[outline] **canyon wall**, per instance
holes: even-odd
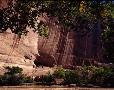
[[[28,28],[29,30],[29,34],[28,32],[27,36],[21,36],[23,37],[19,39],[18,36],[10,32],[10,28],[9,30],[6,30],[8,31],[4,33],[0,33],[0,67],[2,68],[6,66],[18,66],[22,68],[23,68],[24,71],[29,72],[27,71],[32,71],[34,63],[34,61],[36,57],[37,54],[38,56],[38,49],[37,51],[38,41],[38,34],[33,32],[32,30]]]
[[[100,39],[97,31],[98,31],[96,27],[93,31],[92,31],[87,34],[88,35],[83,36],[79,33],[75,31],[69,30],[64,30],[64,28],[59,24],[56,23],[58,22],[57,18],[53,17],[52,16],[49,20],[48,16],[47,19],[45,14],[45,21],[47,21],[49,28],[49,35],[48,37],[44,37],[40,36],[38,38],[38,48],[40,56],[38,59],[40,61],[44,64],[50,65],[49,64],[53,63],[53,67],[55,65],[61,65],[66,68],[72,68],[76,66],[77,65],[91,65],[96,64],[93,62],[101,62],[102,60],[102,53],[100,43]]]
[[[89,65],[94,64],[94,60],[95,61],[101,60],[102,54],[99,43],[98,29],[96,29],[89,33],[85,36],[81,36],[80,34],[75,31],[69,30],[64,30],[64,28],[59,24],[56,23],[58,22],[57,18],[53,17],[50,18],[46,16],[46,14],[40,18],[40,19],[48,24],[49,28],[49,33],[48,37],[40,36],[39,36],[31,30],[28,31],[30,31],[27,36],[23,36],[20,40],[16,40],[19,44],[13,48],[12,48],[15,43],[16,42],[14,42],[17,36],[11,33],[10,30],[8,32],[0,34],[0,61],[6,62],[11,64],[12,63],[20,65],[22,64],[26,65],[30,65],[32,69],[33,67],[33,59],[34,61],[37,55],[37,60],[42,64],[47,66],[62,65],[63,67],[72,68],[77,65],[82,65],[86,64]],[[0,0],[0,7],[2,8],[7,7],[8,0]],[[40,55],[40,56],[38,55],[39,53]],[[7,3],[4,2],[6,1]]]

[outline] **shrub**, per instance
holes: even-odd
[[[40,76],[35,77],[35,81],[38,83],[49,85],[50,85],[54,82],[54,78],[52,74],[51,76],[50,72],[48,75],[43,75],[39,77]]]
[[[40,82],[40,77],[42,76],[36,76],[34,79],[35,82]]]
[[[98,67],[95,71],[91,80],[91,84],[92,83],[96,85],[105,86],[114,86],[113,82],[114,84],[114,73],[113,69],[109,68],[105,68],[101,67],[99,69]]]
[[[92,66],[83,66],[80,71],[76,71],[79,73],[79,77],[80,85],[85,85],[89,84],[92,77],[94,70],[95,72],[96,67]]]
[[[18,67],[13,67],[15,66],[11,67],[7,66],[9,67],[5,67],[6,70],[7,68],[7,72],[4,74],[8,74],[12,75],[17,74],[21,74],[23,70],[22,68]]]
[[[55,70],[53,76],[54,74],[54,78],[64,78],[65,76],[65,70],[62,68],[57,68],[59,69]]]
[[[0,80],[0,84],[3,85],[19,85],[23,83],[23,79],[25,77],[23,75],[19,75],[13,74],[15,75],[6,74],[2,76],[1,76]]]
[[[23,83],[33,82],[31,81],[33,80],[29,77],[26,77],[26,76],[22,74],[23,69],[18,67],[6,67],[7,71],[4,75],[0,76],[0,85],[19,85]]]
[[[64,84],[69,84],[67,85],[72,84],[79,84],[79,75],[74,71],[68,70],[66,71],[65,71]]]
[[[32,80],[34,79],[29,76],[25,76],[27,77],[24,77],[24,83],[33,83],[34,80]]]
[[[107,87],[114,87],[114,69],[112,68],[107,67],[103,67],[87,66],[82,66],[84,67],[76,68],[76,70],[65,70],[61,68],[57,69],[54,73],[54,78],[60,78],[64,79],[63,85],[64,84],[69,84],[67,85],[72,84],[76,84],[80,86],[88,86],[90,84],[96,85],[104,87],[104,86]]]

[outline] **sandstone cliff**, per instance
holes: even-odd
[[[49,66],[60,65],[61,65],[66,68],[73,68],[77,65],[93,65],[94,63],[94,61],[100,62],[102,55],[101,49],[99,43],[100,43],[99,39],[99,35],[95,34],[97,33],[97,28],[86,35],[85,36],[81,36],[78,32],[70,30],[64,30],[64,29],[61,25],[56,22],[58,22],[57,18],[53,17],[50,18],[45,16],[44,18],[49,27],[49,36],[47,38],[40,36],[38,38],[38,48],[40,56],[38,58],[39,63],[42,64]]]
[[[23,36],[20,40],[17,40],[17,44],[15,45],[14,46],[15,42],[14,42],[17,36],[16,36],[9,31],[5,33],[1,33],[0,36],[0,57],[1,67],[9,64],[12,65],[17,65],[23,67],[24,67],[24,70],[27,71],[33,70],[33,60],[35,60],[36,56],[38,56],[37,59],[39,64],[41,65],[50,66],[59,65],[63,65],[63,67],[68,67],[72,68],[72,66],[87,64],[91,65],[94,61],[95,60],[100,58],[101,52],[99,46],[98,35],[94,33],[96,32],[96,33],[98,32],[94,30],[87,35],[82,37],[80,34],[75,31],[70,30],[68,31],[64,30],[64,29],[58,22],[57,18],[53,17],[50,18],[46,16],[46,14],[43,15],[45,16],[41,16],[40,20],[46,23],[49,27],[49,36],[47,37],[38,36],[36,33],[32,32],[32,30],[28,30],[30,31],[27,36]],[[8,2],[8,0],[0,0],[1,2],[0,7],[4,7],[7,6],[7,4],[3,2],[6,1]],[[31,69],[30,70],[25,70],[25,68],[26,66],[26,69],[29,69],[29,65]],[[40,54],[40,56],[37,55]],[[23,64],[24,66],[22,66]]]
[[[1,61],[0,65],[1,67],[6,66],[19,66],[23,68],[24,68],[24,70],[26,71],[25,69],[28,69],[31,68],[31,71],[33,69],[34,61],[36,57],[37,54],[38,56],[38,49],[37,51],[38,41],[38,34],[33,32],[33,31],[28,28],[29,30],[29,34],[28,32],[27,36],[22,36],[22,38],[21,39],[17,38],[18,37],[14,34],[9,31],[11,30],[8,30],[8,31],[4,33],[0,33],[0,63]]]

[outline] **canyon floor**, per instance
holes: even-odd
[[[17,86],[13,87],[14,86],[7,86],[9,87],[6,86],[4,87],[0,87],[0,90],[114,90],[114,88],[84,88],[76,87],[72,88],[62,87],[41,87],[37,86],[31,87],[30,86],[24,87]]]

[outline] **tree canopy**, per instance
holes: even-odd
[[[33,30],[39,33],[40,33],[42,29],[41,28],[42,24],[44,27],[42,27],[43,29],[47,26],[43,23],[40,23],[38,20],[39,15],[40,15],[45,12],[46,12],[49,17],[52,16],[58,17],[59,23],[61,23],[64,27],[68,28],[70,25],[71,29],[76,30],[81,32],[82,29],[83,28],[87,28],[87,30],[91,29],[92,27],[92,23],[96,21],[95,20],[99,19],[101,20],[105,20],[104,18],[108,17],[109,16],[114,17],[114,3],[111,1],[93,1],[95,0],[87,1],[81,1],[61,0],[56,0],[58,1],[52,0],[15,0],[10,3],[10,4],[8,8],[1,9],[0,12],[0,31],[2,32],[7,30],[7,28],[10,28],[13,33],[20,35],[25,34],[29,31],[26,30],[27,25],[28,26],[35,29]],[[86,32],[84,31],[83,31],[82,32]],[[104,22],[105,24],[105,21]]]

